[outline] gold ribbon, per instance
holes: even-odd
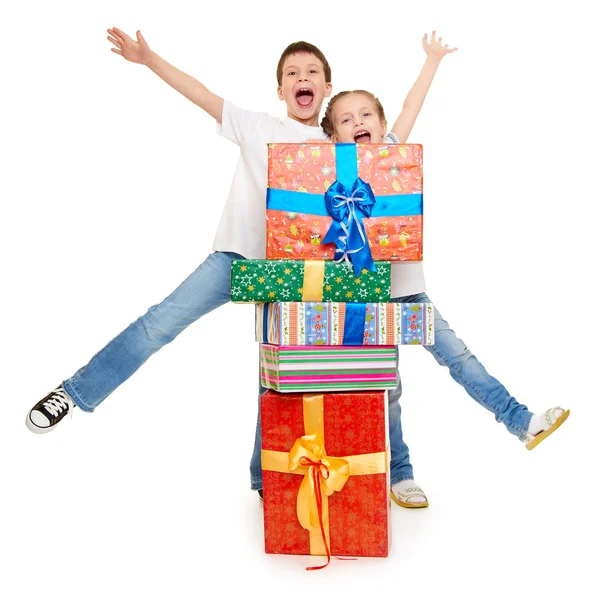
[[[350,476],[383,473],[388,473],[388,450],[383,452],[337,457],[327,457],[324,445],[324,414],[322,394],[303,394],[304,429],[306,435],[296,440],[289,453],[262,449],[262,469],[305,476],[298,491],[297,504],[297,514],[299,522],[310,534],[310,555],[330,555],[330,543],[328,509],[328,497],[342,490]],[[322,515],[319,514],[317,497],[322,496]]]
[[[323,293],[324,274],[325,260],[304,260],[304,274],[303,289],[301,301],[322,301]]]

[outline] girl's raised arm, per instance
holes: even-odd
[[[429,43],[427,34],[424,35],[422,42],[427,58],[418,78],[405,99],[402,110],[395,122],[391,130],[401,143],[405,143],[411,132],[429,90],[432,81],[442,59],[445,55],[456,51],[457,48],[450,49],[448,45],[443,46],[441,37],[437,40],[435,31],[433,31]]]

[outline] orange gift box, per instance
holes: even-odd
[[[335,244],[322,242],[333,222],[325,201],[325,194],[336,180],[343,180],[339,172],[353,171],[352,178],[357,176],[371,187],[376,201],[369,216],[360,218],[373,260],[394,261],[422,261],[422,194],[423,182],[421,145],[331,144],[268,144],[267,238],[266,259],[335,259]],[[343,160],[345,147],[352,147],[353,156]]]
[[[261,397],[262,459],[264,503],[265,547],[266,553],[387,557],[390,545],[389,484],[389,452],[387,432],[387,396],[384,391],[349,393],[299,393],[283,394],[268,390]]]

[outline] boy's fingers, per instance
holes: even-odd
[[[120,29],[114,27],[113,30],[114,33],[124,41],[128,41],[126,40],[132,41],[132,39]]]
[[[124,39],[113,30],[106,30],[116,39],[117,39],[120,44],[122,44],[124,43]]]
[[[111,48],[111,51],[122,56],[123,56],[122,52],[119,50],[115,48]]]
[[[107,39],[112,43],[118,47],[121,48],[121,43],[117,40],[109,36],[108,37]]]
[[[440,44],[441,46],[442,40],[441,36],[438,40],[438,44]]]

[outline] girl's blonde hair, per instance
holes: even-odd
[[[337,101],[351,94],[359,94],[364,95],[374,102],[380,121],[386,122],[385,112],[383,106],[377,97],[373,94],[365,90],[352,90],[350,91],[343,91],[334,96],[328,103],[325,114],[321,122],[321,126],[326,134],[329,136],[333,136],[336,128],[333,119],[333,109]]]

